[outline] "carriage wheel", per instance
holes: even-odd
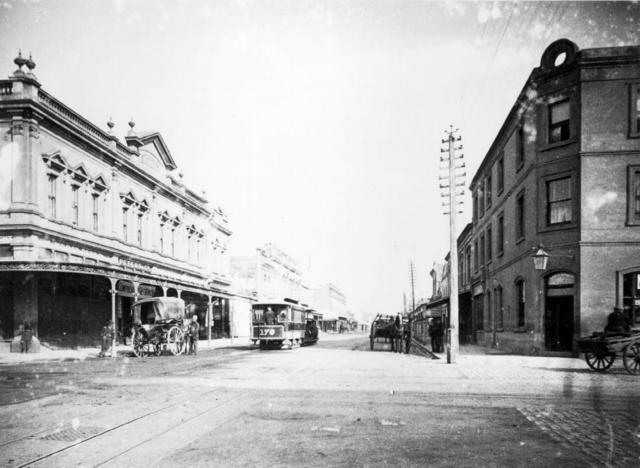
[[[166,348],[170,353],[174,355],[178,355],[183,352],[184,334],[182,330],[174,325],[169,331],[167,335],[167,343]]]
[[[636,342],[632,343],[625,348],[623,354],[623,360],[624,366],[628,373],[631,374],[636,375],[640,374],[640,343]]]
[[[601,372],[605,371],[610,368],[613,363],[615,359],[615,353],[604,353],[598,352],[594,353],[586,352],[585,355],[585,359],[590,368],[596,371]]]

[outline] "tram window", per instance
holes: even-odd
[[[254,308],[253,311],[253,320],[256,321],[262,321],[264,312],[263,309]]]

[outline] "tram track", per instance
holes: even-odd
[[[197,396],[197,400],[203,400],[220,390],[216,389],[204,393],[185,395],[175,399],[171,403],[149,411],[110,427],[90,436],[78,440],[59,448],[25,461],[12,462],[12,466],[19,468],[38,466],[44,463],[48,466],[66,466],[62,464],[55,464],[55,458],[72,450],[102,438],[106,437],[137,423],[169,411],[192,400]],[[93,464],[90,466],[104,466],[135,450],[141,446],[152,441],[157,437],[170,432],[222,406],[242,397],[247,392],[243,392],[221,400],[217,399],[216,404],[207,406],[207,408],[189,416],[163,430],[156,432],[151,436],[139,441],[123,450],[111,455],[105,460]],[[55,433],[59,426],[44,429],[4,443],[3,447],[23,441],[30,438]]]

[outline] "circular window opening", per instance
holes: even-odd
[[[566,52],[561,52],[561,53],[557,55],[554,62],[554,66],[558,67],[559,66],[565,63],[567,56]]]

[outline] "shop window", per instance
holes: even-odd
[[[632,327],[640,327],[640,272],[634,272],[623,275],[623,310],[629,319]]]
[[[547,182],[547,224],[549,225],[570,223],[572,220],[572,213],[573,209],[572,202],[572,189],[570,176],[565,178],[553,180]]]
[[[549,143],[554,143],[569,140],[570,136],[570,109],[569,100],[564,100],[549,105]]]
[[[628,196],[627,205],[627,225],[640,225],[640,165],[633,165],[628,167],[628,171],[627,192]]]

